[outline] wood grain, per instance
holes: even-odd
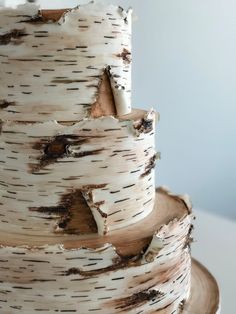
[[[164,189],[159,189],[155,215],[130,228],[126,228],[108,237],[101,237],[93,240],[94,250],[90,247],[92,243],[88,238],[73,243],[78,247],[70,248],[63,246],[63,242],[53,245],[49,244],[48,238],[40,237],[44,244],[40,247],[33,245],[33,238],[27,237],[28,246],[22,246],[16,245],[16,237],[12,246],[5,246],[4,241],[9,241],[11,234],[0,234],[1,243],[0,248],[0,267],[1,289],[4,293],[0,297],[0,308],[3,313],[16,309],[28,314],[41,312],[45,313],[62,312],[75,312],[81,314],[93,312],[98,314],[125,313],[133,314],[142,313],[148,314],[157,312],[161,314],[179,313],[179,309],[182,301],[188,298],[190,290],[191,262],[189,244],[189,238],[191,231],[192,216],[186,197],[173,195]],[[73,242],[68,235],[67,240],[69,245]]]
[[[197,261],[193,259],[192,262],[192,280],[191,295],[189,300],[184,307],[182,314],[220,314],[220,297],[219,288],[215,279],[207,269],[201,264]]]

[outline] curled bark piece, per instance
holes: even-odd
[[[142,133],[149,133],[153,131],[154,130],[155,120],[156,115],[154,111],[153,110],[149,112],[143,117],[143,118],[138,121],[134,123],[134,127],[137,133],[137,135],[140,135]]]
[[[135,112],[131,115],[118,119],[111,117],[106,117],[94,119],[84,119],[70,126],[65,125],[52,121],[45,123],[17,123],[9,121],[3,123],[0,147],[1,151],[0,164],[1,179],[0,186],[0,193],[2,200],[0,204],[1,212],[5,220],[14,225],[17,231],[21,233],[35,234],[50,233],[54,230],[55,220],[45,220],[45,215],[39,212],[35,213],[29,213],[29,208],[54,208],[60,205],[61,197],[71,191],[82,191],[97,223],[99,235],[121,228],[126,227],[141,220],[149,215],[153,211],[155,197],[154,176],[154,159],[155,153],[154,133],[143,133],[136,137],[133,125],[135,121],[145,116],[146,112],[141,112],[138,116]],[[99,186],[85,191],[83,186]],[[13,214],[11,208],[15,209]],[[3,227],[8,227],[5,223]]]
[[[2,120],[15,121],[31,121],[35,122],[55,120],[63,122],[77,121],[89,116],[91,112],[94,117],[105,115],[123,115],[131,112],[131,63],[126,61],[131,51],[131,12],[122,11],[116,6],[107,6],[100,4],[89,3],[73,9],[53,11],[39,11],[38,6],[32,4],[19,7],[15,9],[4,8],[0,10],[0,35],[1,53],[0,60],[1,64],[0,71],[1,80],[0,92],[1,98],[12,102],[11,110],[2,110],[1,115]],[[111,110],[105,110],[107,105],[103,103],[104,98],[96,99],[99,91],[101,76],[107,66],[110,66],[110,84],[112,88],[112,95],[109,89],[106,99],[108,106]],[[13,75],[20,78],[20,82],[13,83]],[[13,48],[10,43],[21,43]]]
[[[82,247],[75,249],[69,249],[59,245],[51,245],[35,247],[29,246],[16,247],[10,246],[1,246],[0,275],[2,281],[1,288],[4,293],[4,301],[1,305],[2,311],[6,311],[9,307],[20,307],[22,312],[35,313],[40,310],[49,312],[54,310],[70,312],[77,310],[79,298],[80,313],[88,313],[92,311],[99,314],[122,313],[156,312],[163,314],[178,311],[183,301],[189,299],[191,262],[189,250],[184,247],[192,220],[184,203],[180,201],[177,196],[171,196],[161,190],[159,195],[161,201],[157,224],[163,226],[155,228],[153,239],[148,245],[145,251],[141,250],[135,255],[123,256],[119,254],[114,244],[105,244],[110,238],[103,238],[103,245],[93,249],[89,248],[89,238],[86,246],[85,242]],[[156,249],[157,237],[162,239],[163,245],[156,250],[152,259],[147,260],[147,256]],[[123,245],[130,246],[130,237],[133,233],[128,233],[127,242],[121,241]],[[139,229],[137,233],[140,241],[146,236]],[[176,218],[169,221],[171,216]],[[27,300],[24,292],[27,291]],[[134,226],[133,231],[138,228]],[[1,242],[5,239],[1,237]],[[70,302],[66,302],[69,298]]]
[[[69,193],[62,195],[60,202],[57,206],[46,207],[30,207],[29,210],[42,214],[44,214],[46,219],[52,219],[56,220],[55,226],[56,232],[62,232],[66,234],[82,234],[97,233],[97,226],[89,207],[86,201],[83,196],[82,191],[76,190]]]
[[[113,92],[113,96],[115,101],[117,114],[119,116],[125,115],[131,112],[131,105],[127,104],[127,90],[125,85],[118,82],[120,81],[116,79],[118,77],[119,79],[120,75],[115,74],[111,68],[109,68],[109,72],[111,87]]]

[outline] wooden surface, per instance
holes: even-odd
[[[218,283],[220,291],[221,301],[221,312],[224,314],[230,314],[235,313],[235,296],[236,276],[235,267],[236,251],[232,245],[236,240],[236,221],[232,219],[231,220],[206,211],[206,209],[194,209],[194,212],[197,218],[195,222],[194,235],[195,240],[192,246],[192,255],[212,272]]]
[[[169,224],[171,221],[184,219],[189,213],[189,209],[186,203],[179,197],[168,193],[159,187],[156,193],[156,203],[155,208],[151,214],[141,221],[126,228],[125,233],[123,229],[117,230],[106,236],[100,236],[96,234],[85,235],[77,236],[79,235],[53,236],[43,236],[39,237],[35,236],[28,237],[23,234],[14,233],[14,230],[9,230],[9,234],[0,230],[0,237],[1,239],[0,244],[4,246],[18,246],[22,245],[31,246],[42,246],[46,244],[51,245],[59,243],[63,244],[66,249],[71,249],[81,247],[86,247],[95,248],[100,247],[106,243],[111,243],[117,248],[117,252],[122,255],[133,255],[137,254],[150,243],[154,233],[158,231],[161,227],[161,226]]]
[[[46,19],[45,20],[57,21],[61,18],[63,14],[69,10],[70,9],[59,9],[57,10],[41,10],[41,12],[42,16]]]
[[[197,261],[193,259],[192,264],[192,282],[191,295],[190,299],[183,309],[183,314],[214,314],[219,313],[219,305],[220,301],[219,290],[216,280],[214,278],[204,266]]]

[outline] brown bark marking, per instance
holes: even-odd
[[[20,44],[24,41],[21,40],[23,36],[24,37],[30,35],[26,33],[24,29],[12,29],[11,31],[3,35],[0,35],[0,45],[8,45],[10,43],[16,44],[14,45]]]
[[[75,146],[77,147],[82,144],[89,141],[90,137],[81,137],[77,135],[73,135],[67,134],[69,135],[60,135],[56,136],[50,141],[44,139],[38,142],[33,145],[33,149],[42,151],[41,155],[38,159],[40,164],[29,164],[31,173],[40,171],[42,169],[51,164],[56,163],[59,158],[64,158],[69,157],[80,158],[91,155],[97,155],[105,149],[101,149],[90,151],[84,151],[76,153],[70,151],[71,146]]]
[[[98,118],[102,116],[106,116],[110,115],[114,116],[117,114],[116,109],[115,102],[112,89],[111,86],[109,72],[108,67],[104,72],[101,77],[99,86],[98,90],[98,94],[96,102],[92,105],[90,113],[91,117],[96,118]]]
[[[85,79],[85,80],[82,79],[78,80],[80,79],[75,80],[67,79],[55,79],[50,82],[53,83],[59,84],[57,83],[65,84],[80,83],[85,83],[89,81],[90,80]]]
[[[140,256],[134,256],[136,257],[130,256],[132,257],[120,257],[115,260],[114,261],[113,265],[109,266],[105,268],[100,269],[96,269],[88,271],[83,271],[78,268],[71,268],[66,271],[62,276],[79,275],[85,277],[91,277],[110,272],[131,267],[139,266],[140,264]]]
[[[145,168],[145,172],[142,174],[141,175],[142,178],[150,174],[153,169],[154,169],[156,165],[156,160],[157,158],[156,153],[155,155],[151,157],[148,164]]]
[[[179,305],[179,309],[180,313],[184,311],[184,308],[187,301],[186,300],[182,300]]]
[[[129,64],[129,62],[130,64],[132,60],[131,59],[131,52],[125,48],[124,48],[122,52],[123,53],[118,54],[117,57],[122,58],[124,62]]]
[[[156,300],[158,298],[163,296],[164,295],[160,292],[159,291],[146,289],[146,290],[141,291],[132,295],[131,296],[119,299],[114,302],[114,306],[116,309],[120,309],[124,311],[129,311],[144,304],[145,303],[152,300]]]
[[[50,22],[56,22],[61,18],[64,13],[68,11],[67,9],[62,9],[60,10],[39,10],[37,15],[31,16],[23,16],[27,18],[26,19],[18,22],[19,23],[39,24],[42,24]]]
[[[49,215],[48,219],[60,219],[57,223],[56,231],[63,232],[67,234],[82,234],[97,233],[97,227],[96,223],[89,206],[84,198],[81,190],[76,190],[69,193],[62,195],[60,202],[57,206],[45,207],[32,207],[28,209],[30,210]]]
[[[189,228],[189,229],[188,233],[186,237],[186,241],[184,245],[184,249],[186,248],[190,248],[188,249],[191,250],[191,245],[193,241],[193,239],[192,234],[194,229],[194,225],[192,223]]]
[[[9,106],[15,105],[15,102],[11,102],[4,100],[0,100],[0,110],[3,109],[7,108]]]
[[[96,155],[102,152],[104,149],[96,149],[98,150],[89,151],[85,151],[78,153],[74,153],[72,156],[76,158],[81,158],[87,156]]]
[[[27,18],[18,22],[18,23],[22,23],[37,24],[43,24],[48,22],[48,19],[47,19],[43,16],[42,15],[40,11],[39,10],[38,14],[37,14],[33,16],[23,16]]]
[[[103,232],[104,236],[107,232],[107,227],[106,223],[107,223],[108,214],[103,212],[99,207],[105,203],[105,201],[95,202],[94,203],[93,190],[99,188],[104,188],[106,185],[106,183],[104,187],[104,185],[96,186],[98,185],[88,185],[83,187],[84,196],[85,196],[88,203],[91,207],[91,208],[95,208],[104,220],[104,228],[105,228]]]
[[[101,189],[106,187],[108,185],[106,184],[97,184],[95,185],[86,185],[82,187],[82,190],[85,191],[89,191],[93,189]]]
[[[149,119],[146,117],[143,118],[138,121],[139,122],[134,123],[134,129],[138,131],[138,133],[149,133],[153,131],[153,122],[155,122],[151,119]]]

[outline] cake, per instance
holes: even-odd
[[[152,109],[148,111],[131,108],[131,10],[127,11],[117,6],[91,3],[71,9],[43,12],[36,4],[26,4],[15,8],[1,8],[0,13],[0,142],[0,282],[0,313],[99,313],[103,314],[124,313],[149,313],[172,314],[181,312],[190,295],[191,281],[191,260],[190,247],[193,218],[190,197],[173,195],[167,188],[155,188],[154,168],[159,155],[155,149],[155,130],[158,114]]]

